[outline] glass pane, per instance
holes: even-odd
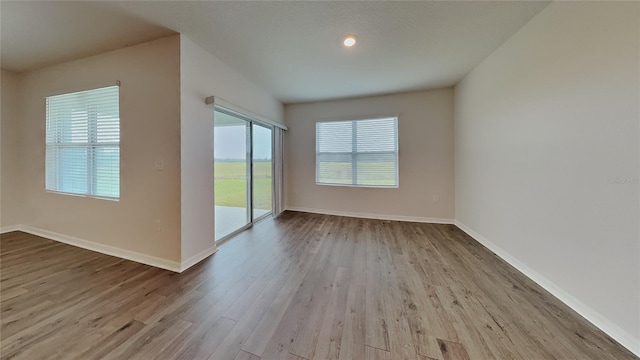
[[[59,149],[57,172],[58,188],[54,190],[70,193],[81,194],[88,194],[88,171],[87,173],[89,159],[86,147],[70,147]]]
[[[357,185],[370,186],[395,186],[397,183],[397,171],[396,152],[391,152],[389,153],[378,153],[374,154],[360,153],[356,155],[357,173]]]
[[[317,170],[316,173],[316,183],[333,184],[352,184],[353,180],[353,175],[352,154],[329,154],[317,154],[316,161]]]
[[[215,207],[215,239],[218,240],[246,225],[251,221],[250,217],[248,197],[249,175],[249,159],[247,155],[249,151],[250,123],[237,117],[216,110],[214,117],[214,185]]]
[[[116,146],[106,146],[96,147],[95,150],[95,195],[109,197],[118,198],[120,194],[119,163],[119,146],[115,145]]]
[[[253,196],[254,204],[253,217],[254,219],[271,212],[272,208],[272,129],[255,124],[253,126]]]

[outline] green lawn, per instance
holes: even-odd
[[[214,164],[214,175],[216,179],[237,179],[246,177],[246,163],[241,161],[216,161]],[[256,161],[254,164],[254,177],[259,178],[271,178],[271,162],[265,161]]]
[[[371,186],[393,186],[396,182],[395,178],[396,164],[393,162],[385,162],[380,161],[376,162],[359,162],[357,166],[358,178],[358,185]],[[320,178],[318,179],[320,183],[337,184],[352,184],[351,180],[353,168],[351,163],[337,162],[320,162],[319,170]]]
[[[215,197],[215,205],[222,206],[241,207],[245,207],[247,194],[246,163],[242,162],[226,162],[216,161],[214,165]],[[270,210],[272,202],[271,197],[272,189],[271,166],[271,162],[257,161],[254,164],[254,208],[259,209]]]
[[[245,207],[247,194],[246,163],[241,161],[236,162],[226,161],[216,161],[214,165],[215,189],[215,204],[219,206]],[[359,175],[359,185],[382,186],[389,186],[394,184],[395,162],[361,162],[358,166]],[[272,189],[271,162],[258,161],[254,163],[254,208],[270,210],[272,202]],[[334,184],[351,184],[344,178],[350,178],[352,169],[350,163],[330,162],[322,162],[320,166],[321,181]],[[380,172],[390,174],[385,178],[380,178]]]

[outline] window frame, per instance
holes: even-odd
[[[49,193],[114,201],[119,201],[121,194],[121,122],[120,99],[120,85],[119,82],[115,85],[109,85],[45,96],[45,191]],[[50,110],[49,99],[53,97],[68,95],[99,90],[114,87],[117,89],[118,112],[118,141],[98,141],[98,115],[97,111],[87,110],[87,142],[63,142],[61,133],[58,130],[54,135],[55,140],[52,143],[48,142],[50,128],[49,127],[49,114]],[[58,152],[62,149],[72,149],[70,148],[86,149],[86,168],[87,176],[86,183],[87,193],[60,190],[59,184],[61,183],[63,164],[59,161],[54,165],[49,165],[47,153],[51,150]],[[99,149],[118,149],[118,196],[112,196],[96,194],[98,178],[97,174],[98,168],[95,160]],[[56,168],[55,171],[57,189],[49,188],[47,179],[49,176],[48,170],[50,166]],[[57,153],[56,158],[60,159]]]
[[[315,184],[322,186],[354,187],[355,188],[375,188],[390,189],[399,188],[400,183],[399,164],[400,154],[399,147],[399,115],[384,116],[370,117],[356,119],[330,120],[321,120],[315,122]],[[357,184],[357,169],[358,163],[357,159],[359,154],[393,154],[395,157],[395,169],[396,181],[394,185],[365,185]],[[361,121],[378,120],[384,119],[394,119],[394,128],[393,126],[395,151],[357,152],[357,123]],[[319,152],[320,145],[318,136],[319,124],[328,123],[352,122],[352,129],[351,152]],[[352,178],[352,184],[319,182],[319,155],[324,154],[351,156]]]

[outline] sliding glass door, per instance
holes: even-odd
[[[218,240],[246,226],[251,222],[249,194],[250,178],[250,122],[224,112],[215,111],[214,122],[214,182],[215,216],[215,235]]]
[[[252,193],[253,197],[253,218],[257,219],[272,212],[272,170],[273,166],[272,151],[272,129],[258,124],[254,123],[252,129],[252,139],[253,149],[252,153],[253,167],[253,189]]]
[[[271,213],[272,201],[272,128],[257,123],[252,119],[225,109],[216,107],[214,115],[214,185],[215,207],[215,241],[222,240],[246,228],[250,227],[253,221]]]

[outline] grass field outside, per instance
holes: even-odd
[[[356,169],[358,176],[357,185],[370,186],[396,186],[396,162],[384,162],[362,161],[357,163]],[[352,185],[352,164],[349,162],[320,161],[319,166],[319,174],[318,183]]]
[[[242,161],[220,161],[216,160],[214,163],[214,172],[215,206],[246,207],[247,189],[246,162]],[[271,210],[272,202],[272,184],[271,161],[254,161],[253,171],[254,175],[254,209]]]
[[[240,207],[246,207],[247,190],[246,161],[222,161],[216,160],[214,164],[215,198],[215,205],[219,206]],[[254,209],[271,210],[272,202],[272,168],[271,161],[254,161],[253,167],[254,177]],[[357,169],[359,176],[359,185],[380,186],[395,186],[395,162],[360,162]],[[336,162],[320,162],[320,182],[335,184],[351,184],[351,177],[352,167],[350,163]]]

